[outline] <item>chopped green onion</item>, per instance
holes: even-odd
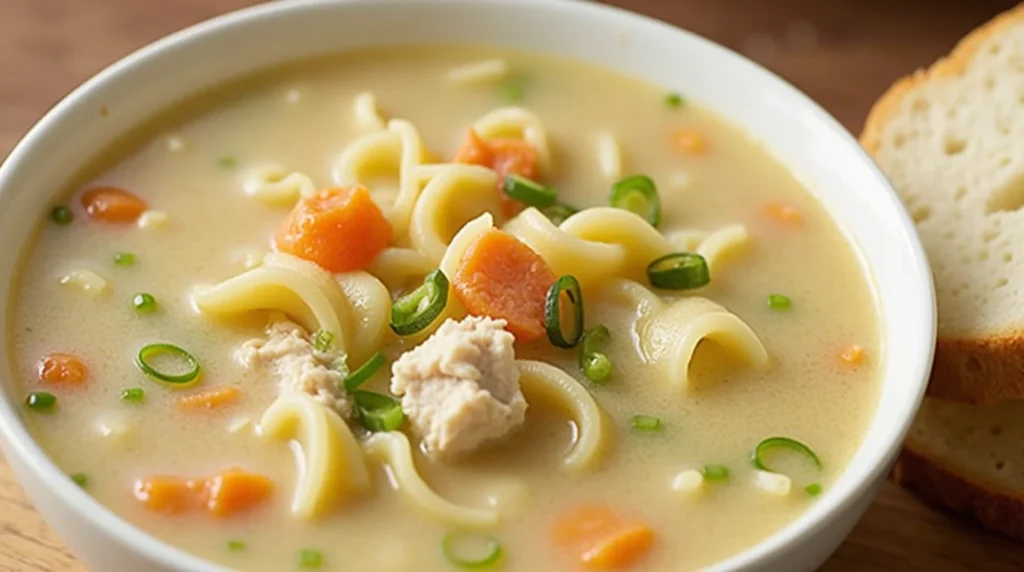
[[[120,400],[128,402],[141,402],[144,398],[144,390],[141,388],[127,388],[122,391],[120,395]]]
[[[599,325],[586,330],[583,334],[580,344],[579,365],[581,372],[587,380],[596,383],[600,383],[606,380],[612,372],[613,366],[611,361],[606,354],[600,351],[608,341],[610,334],[609,330],[603,325]]]
[[[630,426],[634,429],[640,431],[659,431],[663,428],[661,418],[655,416],[640,414],[631,416],[630,421]]]
[[[728,479],[730,472],[727,467],[720,465],[706,465],[701,472],[705,480],[712,481],[723,481]]]
[[[132,300],[132,304],[138,313],[150,313],[156,310],[157,306],[157,302],[153,296],[147,293],[137,293]]]
[[[763,440],[757,445],[752,453],[751,459],[755,467],[765,471],[774,472],[766,463],[764,457],[767,452],[774,449],[786,449],[794,452],[806,458],[819,470],[823,467],[818,455],[809,447],[800,441],[785,437],[771,437]]]
[[[74,473],[68,476],[76,485],[84,488],[88,482],[88,477],[83,473]]]
[[[710,275],[707,263],[702,255],[694,253],[672,253],[658,258],[649,264],[647,268],[647,274],[650,284],[657,288],[673,290],[686,290],[700,288],[710,283]]]
[[[38,392],[32,392],[27,395],[25,401],[27,407],[35,411],[46,412],[51,411],[57,406],[57,397],[51,393],[43,391]]]
[[[136,256],[132,253],[124,252],[114,254],[114,261],[115,265],[125,267],[134,265],[136,261]]]
[[[781,294],[770,294],[767,299],[768,307],[774,310],[784,310],[790,308],[791,304],[790,298]]]
[[[355,408],[359,418],[365,428],[373,432],[380,432],[397,430],[404,423],[405,417],[400,402],[388,395],[362,390],[357,390],[352,393],[354,398]]]
[[[579,342],[583,334],[584,312],[582,293],[578,280],[569,274],[558,278],[548,291],[545,303],[545,326],[549,340],[555,347],[568,348],[575,347]],[[568,336],[565,335],[562,320],[562,296],[564,292],[569,303],[570,316],[572,321]]]
[[[393,331],[399,335],[406,336],[419,332],[429,326],[443,311],[447,303],[449,284],[448,279],[440,269],[436,269],[425,277],[423,284],[410,293],[394,302],[391,311],[390,325]]]
[[[498,94],[501,99],[509,103],[517,103],[523,101],[525,94],[525,90],[527,82],[526,78],[522,76],[516,76],[511,78],[499,87]]]
[[[682,96],[677,93],[673,92],[665,95],[665,102],[668,107],[673,108],[679,108],[684,104],[684,100]]]
[[[628,210],[646,219],[652,226],[656,227],[660,224],[661,212],[661,204],[654,181],[646,175],[633,175],[616,182],[612,187],[609,198],[609,202],[612,207]]]
[[[442,539],[442,551],[446,558],[453,564],[464,569],[480,569],[489,568],[497,564],[502,556],[503,552],[500,542],[493,536],[477,534],[457,533],[449,533]]]
[[[578,212],[578,209],[562,203],[557,203],[548,207],[541,209],[541,211],[554,225],[558,226],[567,219]]]
[[[313,336],[313,340],[314,349],[318,352],[326,352],[330,350],[334,340],[334,335],[332,332],[321,329],[315,332]]]
[[[73,213],[67,206],[56,206],[51,209],[50,216],[53,222],[60,225],[68,225],[73,221],[74,217]]]
[[[324,559],[322,554],[320,551],[312,549],[302,549],[299,553],[299,565],[303,568],[319,568],[323,565]]]
[[[384,364],[386,360],[382,352],[378,351],[365,363],[354,372],[345,377],[342,384],[345,390],[350,393],[356,390],[373,376]]]
[[[822,486],[818,483],[813,483],[806,486],[804,490],[808,495],[813,496],[817,496],[821,494],[823,490]]]
[[[185,350],[175,345],[168,343],[152,343],[141,348],[135,359],[135,364],[143,373],[157,380],[176,385],[186,385],[192,383],[200,376],[200,365],[197,359]],[[149,362],[155,357],[163,354],[169,354],[189,368],[182,373],[173,373],[157,369]]]
[[[556,204],[557,192],[553,187],[548,187],[527,178],[513,174],[507,174],[504,179],[502,190],[511,198],[530,206],[540,208],[551,207]]]
[[[217,161],[218,166],[225,168],[232,168],[237,165],[237,161],[235,157],[231,156],[220,156]]]
[[[246,545],[244,542],[236,540],[229,540],[227,543],[227,547],[229,551],[234,552],[240,552],[246,550]]]

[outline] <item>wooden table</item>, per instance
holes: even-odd
[[[613,0],[616,4],[684,26],[749,55],[792,81],[836,115],[852,131],[857,133],[872,102],[895,78],[942,55],[963,34],[1013,3],[1008,1],[852,0]],[[22,134],[58,99],[89,76],[117,58],[169,32],[252,2],[239,0],[0,0],[0,152],[4,157]],[[953,571],[958,570],[1024,570],[1024,547],[980,531],[925,506],[895,485],[889,483],[846,543],[824,567],[827,572],[879,570]],[[8,468],[0,460],[0,571],[78,571],[83,569],[30,506]]]

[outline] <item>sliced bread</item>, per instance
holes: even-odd
[[[897,82],[873,107],[860,140],[889,177],[915,221],[933,268],[939,308],[939,339],[928,393],[932,396],[974,404],[990,404],[1006,398],[1024,398],[1024,4],[999,16],[967,36],[946,59]]]
[[[925,401],[893,472],[896,480],[929,500],[976,520],[986,527],[1024,541],[1024,416],[1024,402],[1006,401],[994,406],[973,406],[929,398]]]
[[[935,503],[974,518],[989,528],[1024,541],[1024,401],[1024,382],[1024,173],[1024,5],[1001,15],[965,38],[947,58],[896,83],[873,107],[860,140],[890,178],[915,221],[934,271],[939,310],[939,339],[928,394],[893,472],[895,479]]]

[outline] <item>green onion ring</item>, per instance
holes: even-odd
[[[661,217],[661,204],[655,183],[651,178],[645,175],[632,175],[617,182],[613,185],[609,196],[609,204],[613,207],[628,210],[644,218],[654,227],[659,226]]]
[[[583,300],[580,285],[577,279],[569,274],[558,278],[548,291],[545,303],[545,326],[548,337],[553,346],[564,348],[571,348],[576,346],[582,337],[584,315]],[[571,305],[573,323],[571,332],[567,339],[564,334],[561,322],[561,295],[564,291]]]
[[[352,393],[357,414],[364,427],[372,432],[385,432],[399,429],[406,419],[399,401],[388,395],[362,390],[357,390]]]
[[[530,206],[540,208],[551,207],[556,204],[557,192],[553,187],[547,187],[537,182],[515,174],[507,174],[504,179],[502,189],[506,195],[515,200]]]
[[[356,390],[367,381],[382,367],[385,362],[385,358],[382,352],[378,351],[360,367],[355,371],[346,376],[343,382],[343,386],[346,391],[350,393]]]
[[[650,284],[656,288],[672,290],[686,290],[700,288],[710,283],[710,275],[707,263],[702,255],[695,253],[670,253],[654,260],[647,266],[647,274]]]
[[[442,550],[445,556],[451,563],[464,569],[480,569],[492,567],[501,559],[503,552],[500,542],[495,537],[487,535],[471,535],[459,533],[448,533],[442,541]],[[459,554],[460,544],[472,541],[483,541],[488,552],[479,558],[466,557]]]
[[[754,466],[758,469],[771,472],[775,472],[764,462],[763,455],[768,451],[774,449],[787,449],[797,453],[810,460],[817,469],[822,469],[822,464],[818,456],[810,447],[799,441],[786,437],[770,437],[763,440],[756,446],[751,455],[751,459]]]
[[[600,383],[606,380],[612,371],[613,365],[607,355],[601,351],[610,338],[610,333],[607,327],[602,324],[588,329],[584,332],[580,344],[579,365],[581,373],[591,382]]]
[[[425,277],[424,284],[394,302],[391,311],[390,326],[395,333],[402,336],[414,334],[426,328],[441,314],[447,303],[449,284],[448,279],[440,269],[436,269]],[[426,306],[422,305],[423,299],[427,299]]]
[[[140,349],[135,359],[136,366],[145,374],[160,381],[176,385],[186,385],[195,381],[199,376],[201,368],[197,359],[184,349],[169,343],[153,343],[145,346]],[[176,375],[163,372],[150,365],[147,361],[153,356],[164,353],[173,354],[188,364],[190,369],[184,373]]]

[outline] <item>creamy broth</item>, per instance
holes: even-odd
[[[440,548],[442,537],[458,528],[418,512],[393,488],[383,467],[370,462],[371,488],[316,520],[302,520],[290,512],[298,465],[287,441],[261,438],[253,428],[280,391],[271,369],[247,369],[234,357],[241,343],[264,336],[267,311],[222,320],[197,312],[192,297],[196,289],[243,273],[247,254],[264,251],[291,205],[275,208],[243,192],[247,174],[268,161],[307,175],[317,187],[330,187],[336,158],[347,144],[373,129],[358,124],[352,103],[360,93],[373,92],[385,116],[410,120],[437,162],[450,159],[477,118],[508,103],[508,80],[467,84],[450,81],[449,71],[469,62],[499,57],[520,77],[521,105],[543,121],[552,150],[552,168],[542,182],[558,189],[559,200],[580,209],[605,205],[612,182],[599,165],[597,135],[611,133],[622,152],[622,176],[642,172],[657,182],[662,204],[661,233],[744,225],[748,242],[713,264],[711,284],[695,292],[665,293],[667,300],[695,294],[713,300],[749,324],[767,351],[771,365],[763,371],[727,348],[705,340],[694,355],[688,389],[674,387],[663,369],[642,354],[637,306],[602,294],[601,284],[584,288],[587,327],[604,323],[612,333],[606,351],[615,369],[601,385],[582,380],[575,350],[554,349],[545,338],[516,346],[516,357],[550,362],[581,381],[603,411],[606,436],[597,462],[583,472],[566,471],[561,460],[580,430],[559,406],[530,398],[524,424],[504,439],[451,461],[428,458],[407,421],[417,467],[429,485],[452,502],[481,507],[498,501],[503,520],[486,532],[501,541],[506,570],[569,570],[581,567],[577,555],[552,541],[552,527],[560,516],[586,506],[604,505],[651,528],[655,541],[633,570],[678,570],[702,567],[746,549],[795,519],[815,502],[803,487],[818,482],[827,494],[861,442],[877,401],[883,350],[873,289],[852,245],[794,176],[742,132],[691,101],[669,106],[662,90],[600,69],[541,57],[476,49],[415,47],[362,52],[277,70],[191,102],[125,140],[65,200],[75,219],[65,226],[46,219],[26,254],[11,302],[12,370],[23,392],[48,391],[60,400],[50,413],[25,408],[24,419],[39,442],[63,471],[87,475],[85,490],[120,516],[168,543],[229,567],[248,570],[297,570],[302,549],[319,551],[324,570],[454,570]],[[201,511],[170,515],[148,509],[133,496],[133,481],[151,475],[205,477],[234,466],[266,476],[275,484],[269,500],[244,514],[219,519]],[[750,455],[758,441],[778,434],[809,444],[822,460],[820,475],[781,452],[775,460],[792,479],[793,489],[784,497],[757,487]],[[82,191],[101,185],[128,189],[167,219],[145,228],[92,221],[79,202]],[[162,340],[188,349],[203,366],[197,388],[180,389],[148,379],[132,362],[142,345]],[[38,362],[51,352],[72,352],[89,367],[82,384],[52,384],[39,380]],[[240,399],[216,409],[183,410],[173,404],[180,395],[226,385],[240,388]],[[729,468],[726,481],[705,481],[696,493],[674,490],[675,475],[711,464]],[[106,280],[105,292],[87,292],[61,279],[74,270],[89,270]],[[680,128],[703,136],[705,150],[688,153],[672,140]],[[383,349],[390,362],[415,344],[387,333]],[[660,418],[660,431],[637,431],[629,422],[637,413]],[[140,314],[131,302],[142,291],[155,297],[157,310]],[[388,367],[367,385],[378,392],[388,392]],[[143,388],[144,400],[129,403],[119,397],[125,388]],[[765,300],[773,293],[789,296],[790,308],[772,308]],[[134,253],[134,265],[115,265],[114,256]],[[788,205],[789,211],[772,213],[769,204]]]

